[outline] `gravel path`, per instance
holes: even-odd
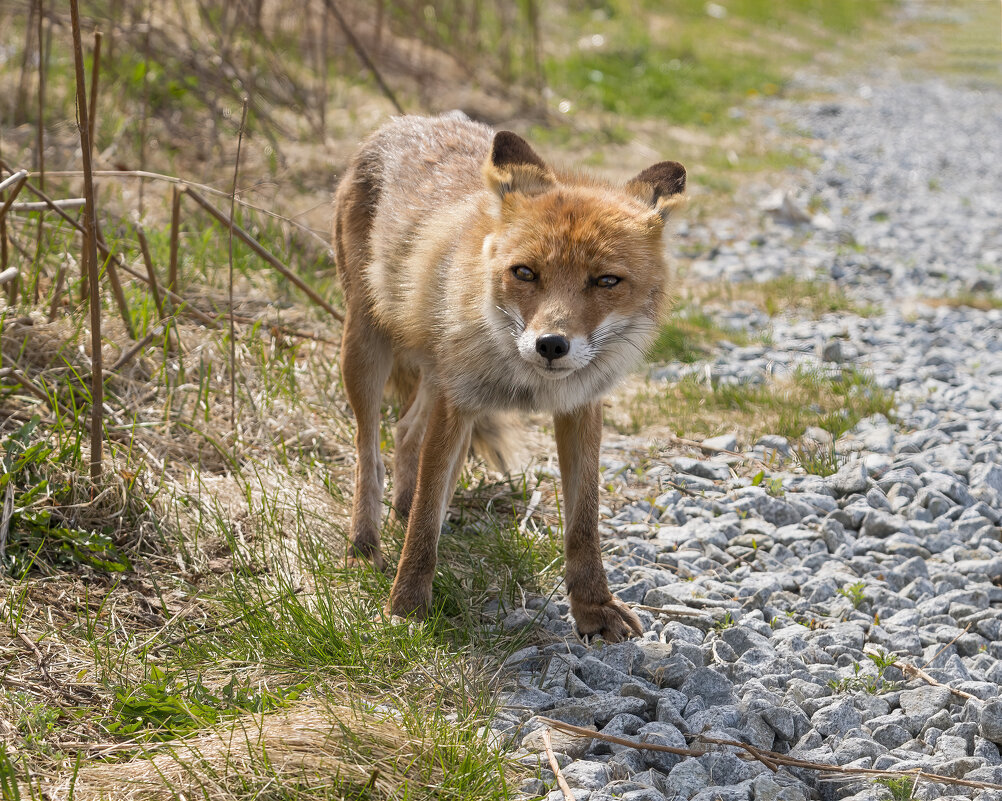
[[[769,111],[818,140],[821,163],[796,196],[821,198],[825,212],[799,224],[781,221],[797,208],[764,215],[758,231],[724,222],[714,231],[684,230],[681,239],[719,245],[692,267],[705,280],[756,280],[786,273],[827,276],[884,311],[871,318],[842,314],[813,321],[772,320],[770,346],[722,349],[710,364],[712,375],[747,381],[805,364],[824,369],[856,364],[896,393],[894,420],[868,418],[835,444],[848,463],[827,479],[795,472],[793,459],[769,473],[783,481],[753,487],[721,458],[674,458],[636,475],[632,454],[649,446],[643,439],[612,439],[603,450],[604,481],[620,484],[634,501],[604,512],[609,574],[616,596],[637,605],[647,633],[634,642],[587,648],[572,639],[513,655],[508,706],[492,725],[513,743],[517,758],[541,771],[522,791],[561,801],[542,744],[540,715],[647,742],[686,747],[686,734],[702,733],[829,765],[926,772],[1002,785],[1002,342],[1002,312],[925,305],[919,299],[1002,289],[1002,91],[968,89],[934,80],[906,83],[886,78],[886,83],[840,85],[840,100],[801,104],[777,101]],[[552,733],[557,759],[577,801],[692,799],[699,801],[798,801],[810,798],[891,798],[889,787],[868,778],[826,782],[814,771],[769,767],[723,748],[687,758]],[[1002,798],[1002,791],[920,782],[912,797]],[[567,603],[560,598],[531,601],[554,634],[568,634]],[[790,452],[782,437],[766,437],[747,455],[781,459]],[[728,322],[753,327],[765,324],[753,313],[735,312]],[[936,685],[908,673],[908,666],[920,668]],[[512,626],[526,620],[520,609],[508,617]]]

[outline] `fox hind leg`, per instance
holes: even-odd
[[[393,478],[394,490],[394,509],[400,521],[408,521],[416,486],[421,447],[427,429],[431,400],[427,385],[419,379],[408,404],[397,426],[396,435],[396,449]]]
[[[369,314],[349,305],[344,324],[341,354],[342,380],[356,420],[355,440],[357,455],[355,483],[347,562],[351,567],[367,560],[378,570],[383,570],[384,562],[380,547],[383,485],[385,471],[380,455],[380,411],[383,392],[393,361],[391,346],[386,336],[374,326]]]

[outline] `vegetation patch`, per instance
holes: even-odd
[[[864,373],[848,367],[835,374],[798,370],[788,378],[775,379],[763,384],[743,384],[707,383],[695,377],[660,386],[650,383],[626,400],[630,423],[626,430],[639,430],[643,427],[668,421],[678,434],[697,439],[738,429],[752,440],[764,434],[777,434],[792,439],[802,436],[807,427],[814,426],[824,429],[836,439],[864,418],[877,413],[888,415],[893,405],[893,396],[879,387]]]

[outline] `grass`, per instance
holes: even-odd
[[[952,296],[929,298],[923,298],[921,302],[931,306],[957,308],[971,308],[983,311],[1002,309],[1002,297],[990,292],[964,292]]]
[[[889,414],[894,402],[891,394],[881,389],[864,373],[849,367],[834,375],[801,370],[788,377],[757,385],[706,384],[697,378],[687,378],[677,383],[655,387],[648,384],[625,401],[629,424],[617,426],[626,431],[637,431],[646,426],[668,420],[678,434],[698,439],[739,429],[751,441],[764,434],[778,434],[793,440],[802,436],[807,427],[816,426],[829,432],[835,440],[864,418],[876,413]]]
[[[714,7],[720,11],[711,14],[703,0],[685,0],[670,5],[642,0],[606,0],[569,13],[566,23],[582,33],[578,43],[548,58],[546,74],[559,97],[571,98],[574,105],[613,113],[620,117],[656,117],[677,125],[699,125],[721,130],[736,125],[729,110],[751,96],[781,93],[793,68],[808,63],[819,49],[830,47],[837,37],[854,36],[867,25],[881,20],[891,3],[860,0],[781,0],[744,0]]]
[[[738,345],[747,345],[751,338],[745,331],[721,327],[710,314],[688,304],[684,308],[674,314],[670,320],[661,326],[658,338],[647,353],[647,360],[654,362],[676,361],[687,363],[691,363],[707,357],[711,353],[714,346],[725,340]]]
[[[832,313],[848,313],[861,316],[872,316],[879,313],[879,309],[870,304],[863,304],[853,300],[835,282],[818,279],[802,279],[789,275],[760,281],[742,282],[722,282],[704,286],[691,286],[686,288],[694,296],[698,296],[701,302],[731,305],[739,301],[750,303],[772,317],[784,314],[811,317],[817,317]]]

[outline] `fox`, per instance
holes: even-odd
[[[671,304],[671,285],[664,251],[668,218],[684,199],[687,172],[679,162],[660,161],[620,186],[548,165],[522,137],[455,114],[436,117],[403,116],[392,119],[363,142],[338,183],[334,199],[333,248],[345,304],[340,360],[342,382],[355,419],[355,484],[346,554],[349,566],[385,569],[380,538],[385,470],[380,454],[380,405],[389,382],[400,394],[392,479],[392,508],[407,527],[385,614],[422,620],[430,611],[440,531],[472,442],[481,432],[497,431],[503,415],[534,411],[552,414],[564,505],[565,586],[578,635],[616,643],[643,632],[638,615],[610,593],[599,542],[599,470],[603,396],[643,358]]]

